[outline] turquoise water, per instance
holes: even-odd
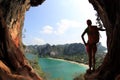
[[[39,64],[42,69],[46,74],[47,78],[47,80],[72,80],[77,76],[83,73],[85,73],[85,72],[87,68],[82,65],[73,63],[66,61],[59,60],[55,59],[45,58],[39,58],[35,55],[29,54],[24,55],[30,60],[35,60],[33,59],[38,58],[39,62]]]
[[[73,80],[74,78],[75,77],[81,74],[82,72],[83,74],[86,70],[86,66],[85,68],[83,65],[80,65],[72,63],[65,61],[63,61],[55,59],[44,58],[40,58],[39,61],[39,63],[43,71],[46,73],[48,80]]]

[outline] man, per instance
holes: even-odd
[[[95,69],[95,54],[97,50],[97,46],[95,45],[99,42],[99,38],[100,34],[99,36],[99,31],[105,31],[105,29],[99,28],[96,27],[98,26],[92,26],[92,24],[91,20],[88,19],[87,22],[88,27],[86,28],[81,37],[82,37],[82,39],[84,43],[85,44],[89,59],[89,70],[92,71],[90,70],[94,71]],[[84,36],[87,32],[88,37],[88,41],[86,43],[84,37]]]

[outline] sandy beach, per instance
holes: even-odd
[[[62,61],[66,61],[74,64],[79,64],[77,65],[83,66],[87,68],[89,68],[88,65],[82,63],[74,62],[76,61],[71,61],[63,59],[53,58],[47,58],[50,59]]]

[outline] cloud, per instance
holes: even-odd
[[[48,25],[44,27],[43,28],[42,32],[46,34],[52,34],[53,32],[53,28],[50,26]]]
[[[33,41],[34,44],[39,44],[37,45],[43,44],[46,42],[42,39],[38,38],[34,38]]]
[[[63,34],[68,30],[73,27],[76,28],[76,27],[80,27],[80,23],[77,21],[64,19],[62,20],[61,21],[57,23],[58,28],[57,29],[55,32],[57,34]]]
[[[30,40],[25,40],[24,43],[26,45],[42,45],[46,43],[43,39],[35,37],[36,38],[34,38]]]
[[[53,27],[49,25],[43,27],[42,31],[40,32],[47,34],[53,34],[60,35],[66,33],[66,31],[67,31],[71,28],[75,28],[73,29],[78,28],[79,28],[81,24],[80,23],[80,22],[73,20],[63,19],[56,23],[56,26],[53,26]]]

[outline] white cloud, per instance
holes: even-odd
[[[73,29],[78,28],[79,28],[81,24],[80,23],[80,22],[73,20],[63,19],[56,23],[56,26],[53,27],[49,25],[43,27],[43,30],[40,32],[47,34],[53,34],[60,35],[66,33],[66,31],[67,31],[71,28],[75,28]]]
[[[45,44],[45,41],[43,39],[35,37],[36,38],[34,38],[30,40],[25,40],[24,43],[26,45],[41,45]]]
[[[53,32],[53,28],[50,26],[48,25],[44,27],[43,28],[42,32],[46,34],[52,34]]]
[[[75,28],[80,27],[80,23],[77,21],[64,19],[62,20],[58,23],[57,22],[58,28],[56,31],[56,33],[61,34],[65,33],[68,29],[74,27]]]
[[[42,39],[38,38],[34,38],[33,41],[34,44],[40,44],[38,45],[43,44],[46,42]]]

